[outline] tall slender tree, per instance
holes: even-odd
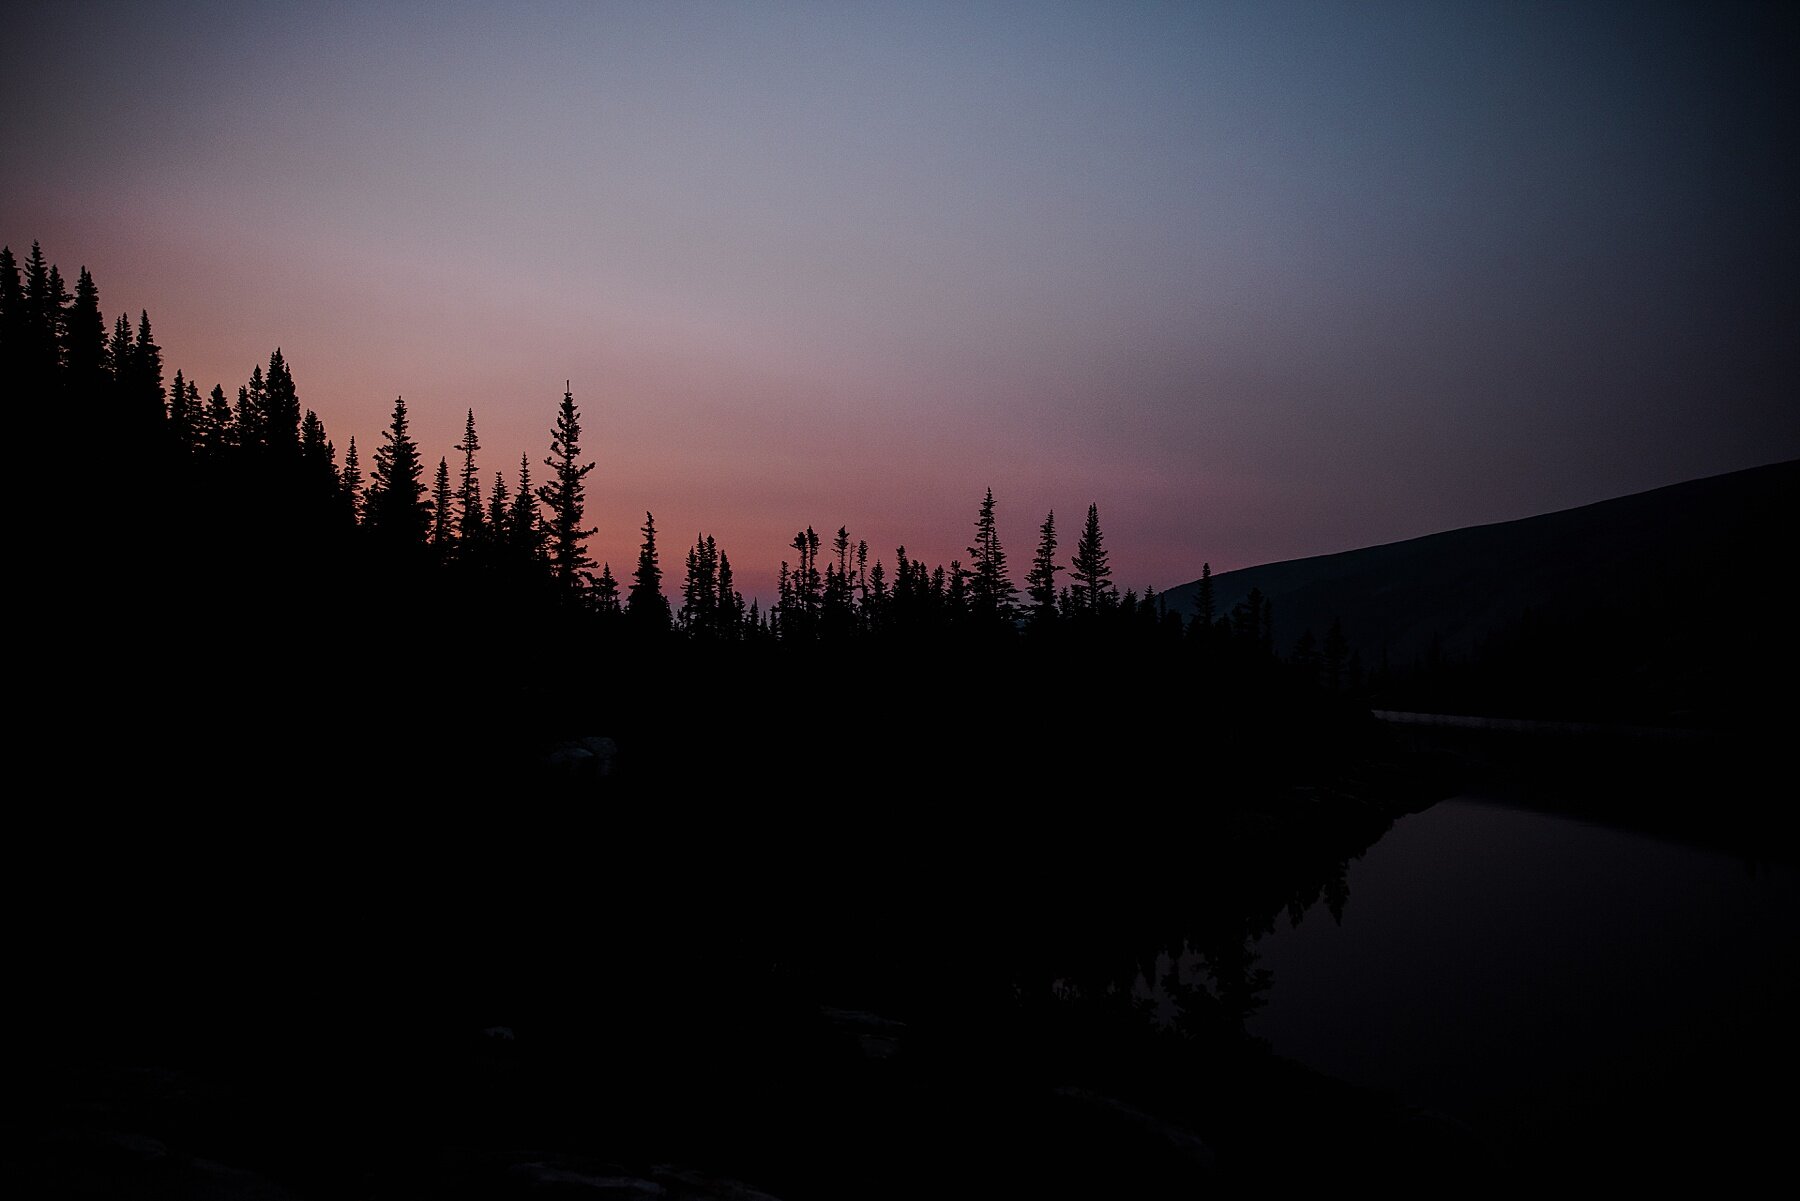
[[[256,454],[267,448],[269,428],[268,401],[268,389],[261,365],[257,364],[253,368],[248,384],[239,390],[236,423],[239,433],[239,445],[244,451]]]
[[[1084,528],[1071,563],[1072,588],[1073,598],[1078,611],[1092,615],[1107,606],[1117,590],[1110,582],[1111,571],[1103,544],[1096,504],[1091,503]]]
[[[59,277],[54,277],[39,243],[34,241],[25,265],[23,288],[21,364],[24,372],[24,381],[31,390],[30,395],[47,395],[60,365],[58,330],[64,321]]]
[[[120,377],[128,411],[148,429],[160,429],[166,416],[166,400],[161,349],[154,339],[147,311],[142,309],[136,336],[129,353],[126,373]]]
[[[449,470],[446,457],[441,457],[434,479],[430,504],[432,512],[430,543],[440,556],[447,558],[453,545],[455,528]]]
[[[502,472],[496,470],[488,502],[487,532],[489,537],[502,544],[506,542],[510,527],[512,509],[510,493]]]
[[[561,587],[572,590],[582,583],[594,565],[582,543],[596,530],[581,528],[585,501],[584,477],[595,467],[594,462],[579,464],[579,414],[567,384],[551,438],[551,454],[543,461],[552,473],[550,480],[536,491],[549,513],[548,529],[550,562],[555,577]]]
[[[480,447],[472,407],[467,415],[463,439],[454,448],[464,455],[456,493],[458,536],[465,550],[477,545],[485,535],[485,519],[475,456]]]
[[[1033,626],[1040,628],[1057,618],[1057,590],[1056,573],[1065,569],[1056,559],[1058,544],[1053,509],[1040,527],[1040,538],[1027,579],[1027,594],[1031,602],[1030,622]]]
[[[364,514],[364,483],[355,439],[353,435],[349,441],[340,480],[340,493],[351,524],[360,523]]]
[[[183,372],[178,369],[170,389],[167,416],[167,428],[171,444],[180,454],[192,450],[197,434],[196,414],[189,409],[187,401],[187,387]]]
[[[9,389],[18,389],[23,396],[23,373],[26,357],[26,345],[28,338],[25,297],[17,259],[8,245],[0,248],[0,375]]]
[[[967,590],[969,614],[976,620],[984,623],[1010,625],[1013,621],[1017,589],[1007,572],[1006,559],[997,531],[994,497],[990,486],[981,505],[976,525],[977,539],[967,550],[970,557]]]
[[[1196,607],[1193,630],[1202,637],[1210,637],[1217,620],[1215,593],[1209,562],[1203,562],[1203,567],[1197,590],[1195,603]]]
[[[508,522],[506,542],[516,563],[536,564],[542,562],[545,545],[544,529],[531,482],[529,454],[521,452],[518,490],[514,494]]]

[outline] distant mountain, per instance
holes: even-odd
[[[1222,573],[1213,577],[1217,610],[1222,616],[1257,588],[1272,602],[1275,648],[1285,655],[1308,628],[1320,639],[1335,619],[1371,673],[1384,661],[1401,673],[1443,663],[1486,664],[1486,674],[1457,697],[1478,708],[1479,691],[1516,693],[1511,708],[1636,709],[1638,716],[1678,718],[1684,710],[1729,708],[1742,697],[1719,695],[1758,686],[1758,671],[1794,663],[1793,597],[1788,585],[1800,511],[1800,460],[1719,475],[1528,519],[1465,528],[1389,544]],[[1168,607],[1191,616],[1198,580],[1166,591]],[[1794,687],[1792,678],[1771,681],[1785,697]]]

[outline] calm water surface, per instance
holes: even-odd
[[[1349,871],[1350,897],[1340,925],[1318,904],[1293,928],[1285,920],[1258,945],[1274,986],[1250,1029],[1282,1053],[1337,1077],[1383,1090],[1486,1129],[1530,1137],[1536,1131],[1623,1124],[1644,1141],[1695,1134],[1713,1142],[1761,1138],[1758,1094],[1770,1083],[1786,1096],[1795,1085],[1796,931],[1800,929],[1800,875],[1790,866],[1761,863],[1475,798],[1462,798],[1403,819]]]

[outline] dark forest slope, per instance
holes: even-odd
[[[1336,618],[1373,679],[1386,661],[1396,704],[1436,703],[1569,716],[1615,716],[1658,722],[1743,715],[1752,694],[1779,682],[1779,664],[1792,664],[1788,559],[1800,505],[1800,462],[1787,462],[1711,477],[1537,517],[1469,528],[1335,554],[1257,566],[1214,576],[1218,609],[1227,612],[1256,588],[1272,602],[1275,645],[1285,654],[1308,628],[1321,638]],[[1185,614],[1193,608],[1198,581],[1167,590],[1168,606]]]

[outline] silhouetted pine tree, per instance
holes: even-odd
[[[364,502],[364,523],[377,537],[391,546],[405,548],[423,547],[431,521],[431,510],[425,499],[426,490],[417,446],[409,432],[407,411],[403,397],[397,397],[389,427],[383,434],[383,445],[376,450],[374,468]]]
[[[971,574],[959,560],[953,560],[947,573],[940,567],[934,574],[934,591],[942,597],[942,611],[945,621],[950,624],[959,624],[967,621],[970,615],[970,586]]]
[[[119,377],[128,412],[136,416],[132,419],[148,431],[160,430],[166,415],[166,399],[161,351],[153,336],[147,310],[142,310],[135,339],[128,355],[126,373]]]
[[[1109,581],[1111,574],[1107,553],[1104,549],[1097,513],[1097,505],[1091,502],[1083,532],[1080,536],[1070,569],[1072,578],[1071,594],[1074,605],[1079,612],[1091,615],[1100,611],[1115,592]]]
[[[582,542],[595,530],[581,528],[584,511],[584,476],[596,466],[591,462],[578,465],[580,428],[577,409],[570,390],[566,390],[560,406],[551,441],[551,452],[544,462],[552,471],[551,479],[536,493],[549,512],[548,531],[550,564],[558,584],[565,590],[573,590],[581,585],[594,564],[586,552]]]
[[[1015,616],[1014,606],[1017,590],[1007,572],[1005,555],[998,537],[993,493],[990,486],[986,491],[977,520],[977,540],[966,549],[970,557],[968,597],[970,615],[978,622],[1011,626]]]
[[[465,552],[478,546],[485,535],[486,516],[483,511],[481,493],[475,458],[479,445],[472,408],[468,411],[463,439],[453,448],[464,455],[456,493],[458,537]]]
[[[521,453],[518,490],[514,493],[507,526],[506,542],[512,562],[518,567],[535,566],[543,561],[545,547],[545,532],[532,487],[529,458],[527,454]]]
[[[239,390],[236,420],[240,448],[252,454],[258,454],[267,448],[269,424],[268,420],[267,385],[261,366],[254,365],[248,384]]]
[[[1057,600],[1056,573],[1064,568],[1056,561],[1057,539],[1052,509],[1040,528],[1040,538],[1027,579],[1027,594],[1031,602],[1030,623],[1033,628],[1042,628],[1053,622],[1057,615]]]
[[[745,620],[744,601],[742,595],[736,590],[731,566],[727,555],[721,550],[718,556],[717,587],[718,594],[717,619],[720,636],[729,642],[742,639]]]
[[[55,363],[60,368],[63,364],[62,351],[66,341],[68,322],[68,309],[73,299],[56,264],[52,263],[49,272],[49,295],[51,332],[55,342]]]
[[[235,431],[232,408],[221,385],[215,384],[208,397],[207,403],[200,425],[200,448],[209,459],[219,460],[235,443]]]
[[[122,413],[128,412],[124,406],[124,388],[128,381],[133,347],[132,330],[127,316],[122,313],[115,320],[107,346],[105,361],[106,371],[113,385],[115,397]]]
[[[38,242],[34,241],[24,270],[20,360],[20,381],[29,397],[47,397],[53,388],[60,365],[60,347],[58,331],[63,322],[59,278],[54,278]]]
[[[335,459],[335,450],[318,415],[309,408],[301,421],[300,452],[300,485],[305,505],[315,514],[332,512],[338,508],[339,479]]]
[[[364,484],[356,442],[353,435],[348,444],[340,481],[340,498],[351,524],[359,524],[364,518]]]
[[[790,578],[790,598],[780,614],[781,637],[816,639],[819,613],[823,603],[823,578],[818,566],[819,537],[810,526],[796,534],[791,546],[798,552],[799,560]]]
[[[616,618],[623,612],[618,584],[610,569],[610,563],[603,565],[593,591],[593,602],[595,610],[604,618]]]
[[[68,395],[84,400],[99,400],[106,392],[106,329],[96,285],[84,266],[79,273],[74,300],[69,311],[65,328],[63,358],[65,365]],[[0,279],[0,290],[5,286]]]
[[[193,453],[198,441],[198,396],[194,396],[190,405],[189,388],[182,371],[178,369],[169,391],[167,429],[171,444],[179,454]]]
[[[850,571],[850,543],[847,527],[841,527],[833,541],[833,560],[827,564],[820,606],[820,633],[822,637],[837,640],[846,639],[853,635],[856,625],[853,598],[853,586]]]
[[[1195,598],[1195,613],[1190,632],[1197,637],[1203,639],[1210,638],[1217,619],[1214,584],[1211,575],[1209,562],[1203,562],[1203,567]]]
[[[447,459],[442,456],[434,477],[431,506],[432,512],[431,545],[441,558],[448,559],[453,541],[454,519],[452,508],[452,497]]]
[[[262,432],[264,441],[279,461],[291,461],[298,456],[301,412],[294,381],[281,350],[277,347],[270,355],[263,399],[264,428]]]
[[[502,473],[496,470],[488,503],[487,530],[490,538],[504,544],[508,537],[511,519],[511,495]]]
[[[878,559],[869,569],[867,589],[862,599],[860,616],[864,627],[872,634],[879,635],[887,631],[889,627],[890,594],[883,562]]]
[[[12,395],[28,396],[24,377],[27,337],[24,292],[16,258],[9,245],[0,249],[0,379]]]
[[[687,552],[682,592],[683,603],[678,616],[681,627],[696,640],[714,640],[718,635],[718,553],[715,541],[709,536],[697,535],[695,545]]]
[[[646,511],[646,520],[642,528],[643,537],[636,569],[626,602],[627,617],[640,632],[654,634],[665,632],[670,624],[669,602],[662,592],[662,575],[659,564],[652,513]]]

